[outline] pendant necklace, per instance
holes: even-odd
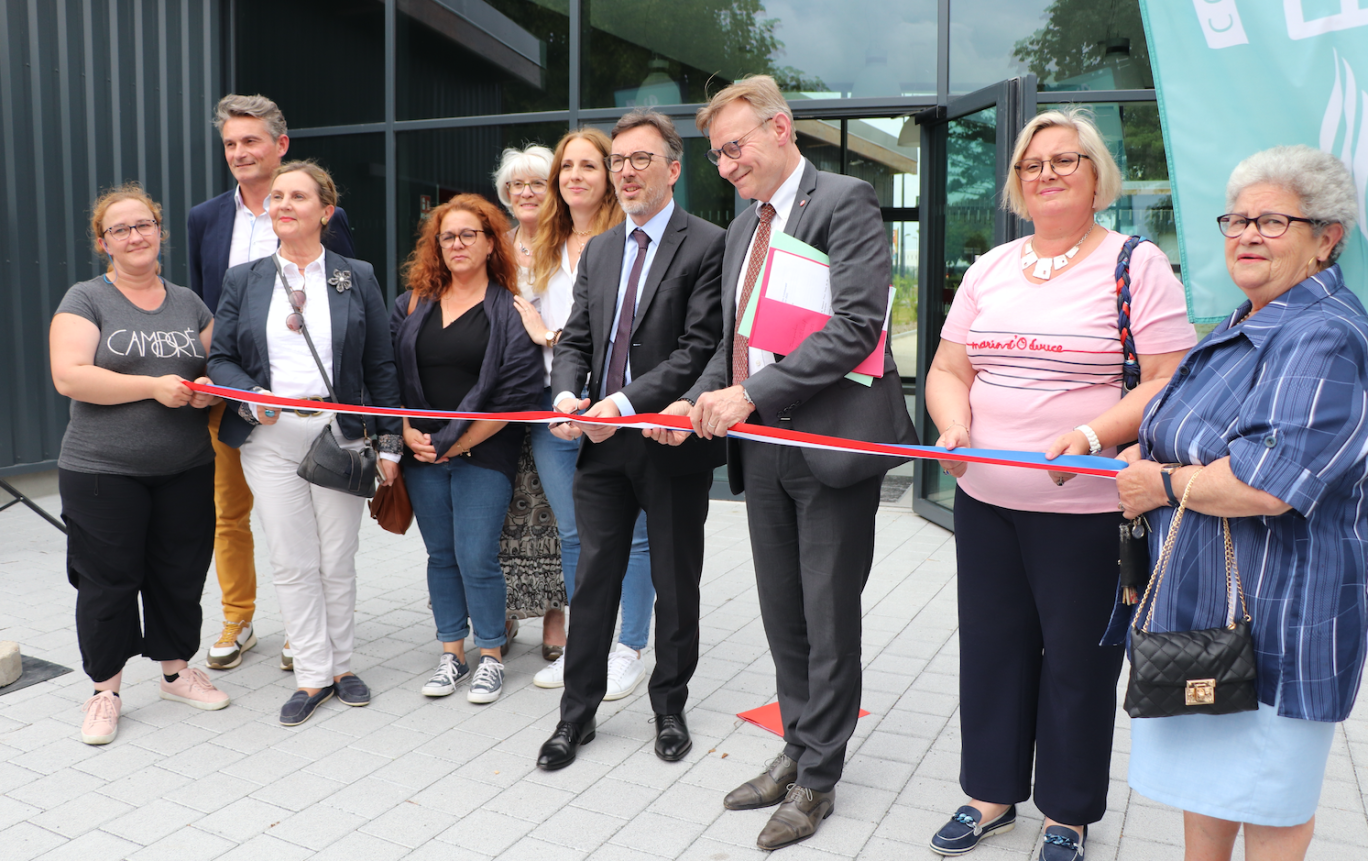
[[[1021,260],[1021,268],[1025,269],[1034,265],[1033,276],[1042,280],[1049,280],[1054,272],[1062,269],[1070,263],[1096,226],[1095,221],[1075,245],[1064,254],[1052,257],[1039,257],[1034,250],[1033,241],[1028,242],[1025,253]]]

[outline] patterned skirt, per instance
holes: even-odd
[[[530,433],[525,439],[513,488],[512,497],[500,538],[500,561],[507,587],[507,618],[522,619],[541,617],[548,610],[563,608],[566,604],[566,594],[562,571],[557,522],[542,487],[531,452]]]

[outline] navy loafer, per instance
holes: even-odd
[[[371,700],[371,693],[367,685],[354,674],[346,674],[336,680],[334,686],[338,700],[346,705],[356,707],[368,705]]]
[[[981,823],[982,813],[976,808],[967,805],[959,808],[947,824],[934,835],[929,844],[932,851],[945,856],[953,856],[966,853],[975,848],[980,840],[995,833],[1006,833],[1015,827],[1016,810],[1015,805],[1009,806],[1005,812],[995,819],[985,824]]]
[[[285,726],[297,726],[308,720],[319,706],[333,696],[335,691],[335,686],[331,685],[320,690],[317,694],[311,696],[304,690],[296,690],[282,707],[280,714],[280,723]]]
[[[1065,826],[1051,826],[1045,829],[1044,843],[1039,857],[1040,861],[1082,861],[1084,854],[1084,845],[1088,828],[1084,826],[1082,836],[1075,829]]]

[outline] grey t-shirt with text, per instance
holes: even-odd
[[[146,476],[176,474],[214,460],[208,425],[208,409],[167,408],[152,398],[118,405],[99,405],[73,400],[58,462],[59,467],[78,472]],[[94,361],[95,366],[123,374],[159,377],[174,373],[190,381],[204,374],[207,356],[199,335],[214,319],[202,300],[190,290],[167,282],[165,299],[159,308],[149,311],[138,308],[103,276],[71,286],[55,313],[69,313],[91,321],[101,330]]]

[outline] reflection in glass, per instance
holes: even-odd
[[[568,104],[568,2],[526,0],[399,0],[396,11],[397,115],[400,120],[452,116],[467,116],[565,109]]]
[[[624,107],[707,101],[708,94],[747,74],[771,73],[791,98],[877,97],[935,93],[936,0],[848,0],[839,4],[821,0],[700,0],[684,4],[665,0],[582,0],[584,69],[582,104],[586,107]],[[552,6],[556,0],[536,0]]]
[[[285,3],[274,0],[236,0],[234,12],[236,56],[236,92],[247,94],[260,93],[276,101],[291,128],[299,128],[383,121],[385,101],[384,78],[384,6],[372,0],[295,0]]]
[[[305,137],[292,139],[288,158],[313,158],[329,171],[339,191],[339,205],[345,210],[353,236],[356,258],[372,263],[383,291],[387,287],[386,268],[384,148],[382,133],[323,137]]]
[[[1042,90],[1062,91],[1153,88],[1153,82],[1148,49],[1137,0],[1020,0],[1011,4],[997,0],[954,0],[951,5],[950,92],[969,93],[1002,79],[1033,73],[1039,77]]]

